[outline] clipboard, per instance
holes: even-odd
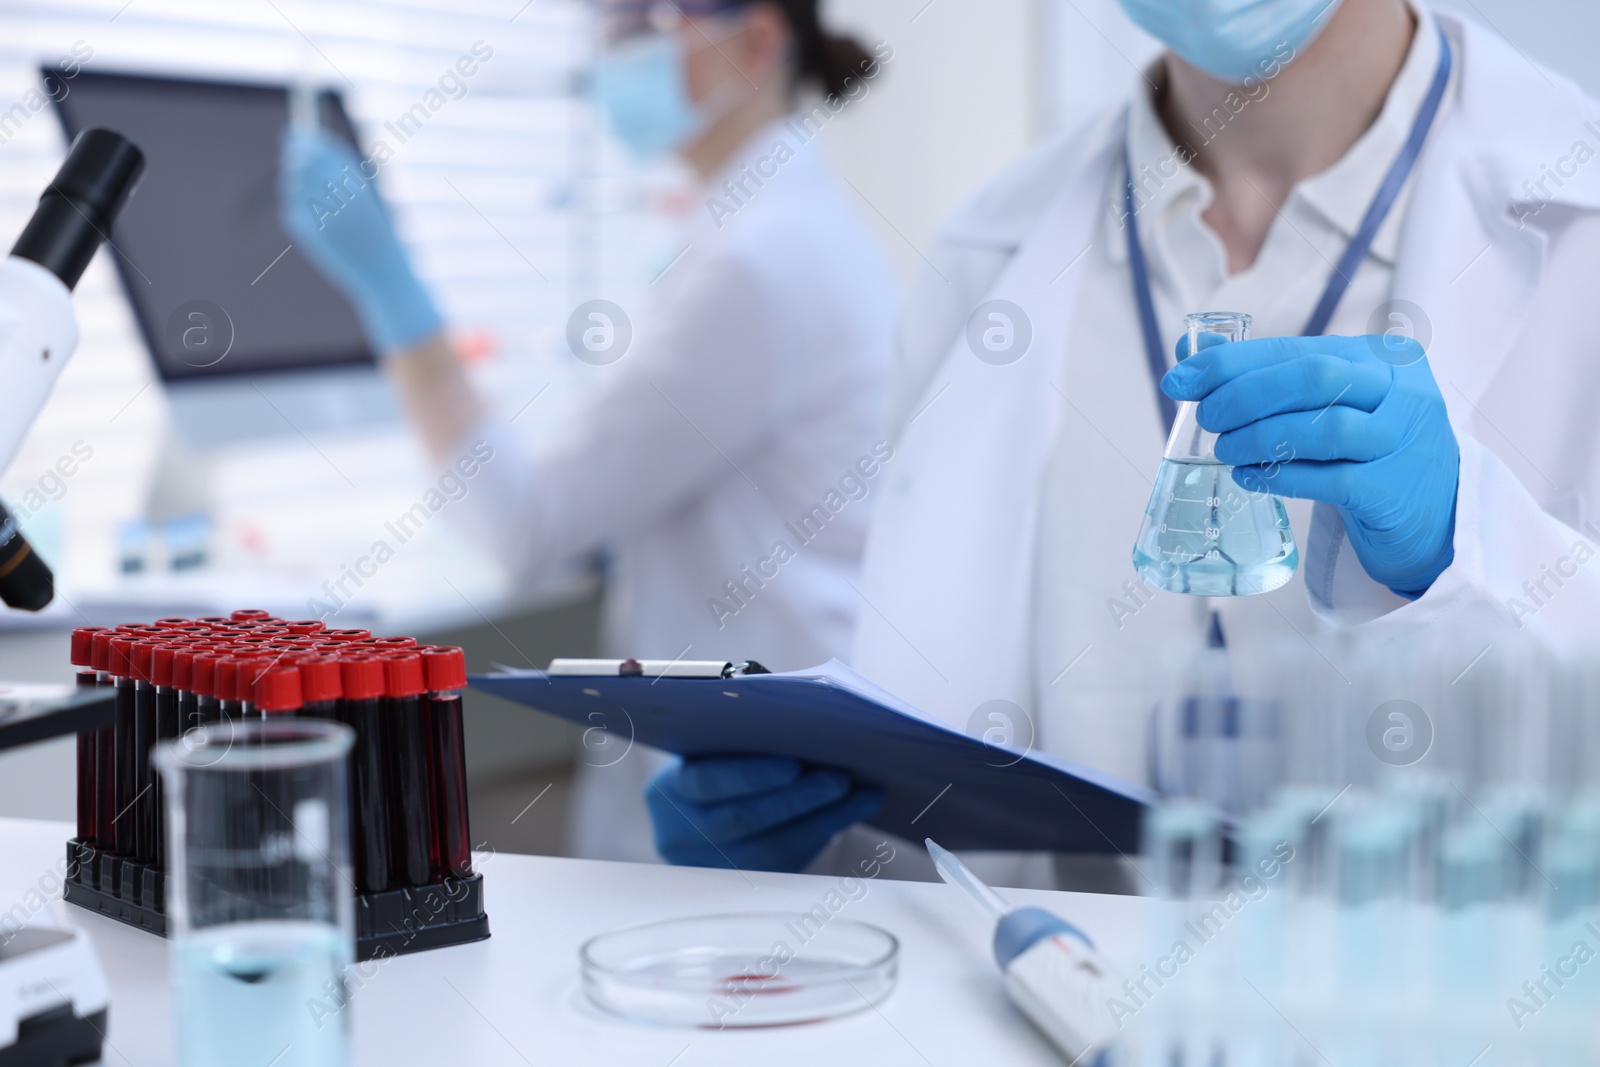
[[[674,664],[670,672],[652,661],[555,661],[550,671],[506,669],[470,678],[471,687],[609,735],[619,762],[637,744],[685,756],[738,755],[788,756],[809,764],[838,767],[885,790],[885,805],[869,824],[913,841],[932,836],[947,848],[1138,855],[1143,810],[1157,798],[1152,790],[1097,770],[1031,750],[966,735],[913,708],[835,660],[812,669],[768,674],[754,664]]]

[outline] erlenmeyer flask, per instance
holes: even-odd
[[[1276,494],[1247,492],[1232,479],[1233,467],[1219,462],[1214,455],[1216,436],[1198,426],[1195,402],[1178,403],[1176,417],[1133,552],[1134,565],[1147,583],[1170,592],[1209,596],[1233,596],[1271,592],[1288,582],[1297,567],[1298,553],[1284,506]],[[1252,320],[1245,314],[1211,312],[1185,316],[1191,353],[1200,351],[1202,335],[1217,334],[1229,341],[1244,340]]]

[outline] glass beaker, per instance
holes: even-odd
[[[1134,566],[1149,584],[1170,592],[1209,596],[1251,595],[1273,591],[1290,581],[1298,562],[1298,552],[1282,500],[1274,494],[1247,491],[1232,479],[1233,467],[1219,462],[1213,453],[1217,435],[1200,428],[1195,402],[1178,403],[1176,417],[1133,551]],[[1216,334],[1228,341],[1244,341],[1252,319],[1246,314],[1210,312],[1185,316],[1191,353],[1200,351],[1202,335]]]
[[[331,1067],[348,1062],[348,1021],[344,974],[353,957],[353,888],[349,860],[347,762],[355,733],[345,725],[317,720],[286,718],[208,724],[157,746],[156,759],[165,786],[171,866],[167,886],[167,914],[173,949],[177,1062],[185,1067],[254,1063],[286,1067]]]

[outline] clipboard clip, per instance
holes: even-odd
[[[680,678],[724,679],[772,673],[753,659],[737,664],[728,661],[646,660],[628,658],[621,659],[553,659],[546,673],[552,676]]]

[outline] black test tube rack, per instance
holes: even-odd
[[[74,656],[83,682],[91,674],[108,688],[120,677],[129,688],[140,685],[173,690],[178,708],[254,705],[255,693],[244,691],[250,671],[211,669],[220,655],[235,651],[255,662],[265,650],[273,663],[299,660],[306,685],[303,700],[265,712],[329,716],[348,723],[340,701],[325,688],[328,677],[339,678],[339,670],[328,671],[328,660],[391,658],[406,648],[395,639],[374,639],[360,631],[328,631],[328,640],[318,638],[319,623],[282,624],[297,632],[287,637],[261,631],[279,629],[264,612],[242,612],[227,620],[159,620],[157,624],[111,632],[86,628],[74,639]],[[406,883],[396,869],[387,878],[362,871],[360,885],[373,887],[355,893],[356,958],[362,961],[483,940],[489,936],[481,873],[432,866],[424,883]],[[163,937],[167,934],[165,863],[142,861],[116,847],[116,826],[101,825],[98,796],[116,787],[97,772],[110,760],[83,768],[79,797],[97,805],[96,817],[80,819],[79,830],[94,832],[95,839],[77,836],[67,842],[66,901]],[[430,784],[438,782],[440,814],[421,808],[433,835],[445,835],[434,851],[447,850],[465,788],[452,777],[462,772],[459,752],[429,750]],[[112,638],[172,643],[189,650],[190,655],[117,654]],[[394,828],[397,836],[414,842],[428,839],[415,825]],[[422,649],[435,661],[459,659],[459,651]],[[125,817],[165,819],[157,807],[141,814],[136,805]],[[359,837],[360,805],[351,805],[352,836]],[[231,691],[218,692],[218,678],[230,680]],[[414,857],[409,865],[412,878],[418,874]],[[99,734],[110,742],[113,730]]]

